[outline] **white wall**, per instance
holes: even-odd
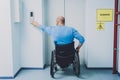
[[[0,37],[0,78],[7,77],[14,77],[16,73],[17,73],[19,69],[23,67],[32,68],[43,68],[44,64],[43,64],[44,62],[43,57],[44,59],[43,52],[43,43],[42,32],[36,28],[32,26],[29,22],[29,12],[32,11],[33,11],[35,15],[35,19],[41,23],[42,23],[42,0],[34,1],[30,0],[32,1],[25,0],[27,1],[18,0],[20,5],[20,7],[18,7],[14,6],[14,0],[5,0],[1,2],[0,3],[0,12],[1,10],[0,19],[0,34],[1,32]],[[14,11],[20,11],[20,20],[16,19],[15,17],[16,13],[19,13]],[[25,13],[22,13],[21,9],[25,9],[22,11]],[[17,21],[17,22],[14,21],[18,20]],[[23,4],[23,8],[22,6]],[[24,20],[24,24],[23,22]],[[18,18],[19,16],[17,17]]]
[[[22,23],[22,10],[21,12],[22,8],[21,10],[22,4],[22,0],[18,0],[19,2],[19,7],[14,6],[14,1],[16,0],[11,0],[11,21],[12,25],[11,23],[12,32],[11,30],[12,34],[12,49],[13,57],[12,55],[13,59],[12,62],[13,60],[13,74],[16,74],[17,72],[21,67],[20,62],[20,60],[21,56],[20,58],[21,50],[20,43],[21,45],[20,38],[20,34]],[[17,19],[19,18],[14,16],[18,14],[15,13],[19,13],[20,15],[19,14],[20,19]],[[14,22],[16,21],[21,21],[19,22]]]
[[[0,77],[13,77],[15,74],[20,68],[20,59],[19,61],[20,57],[19,59],[20,50],[19,33],[19,27],[16,26],[13,21],[14,20],[13,16],[14,18],[14,7],[12,6],[14,2],[12,1],[14,0],[3,0],[5,1],[1,1],[0,4],[0,28],[1,28],[0,31]],[[18,24],[17,24],[18,26],[20,25]]]
[[[85,57],[87,67],[98,67],[100,68],[105,67],[103,68],[108,67],[112,67],[113,65],[113,30],[114,32],[113,27],[114,29],[113,21],[111,22],[104,22],[105,24],[105,29],[102,31],[97,31],[96,28],[96,10],[101,8],[106,9],[114,9],[114,0],[104,1],[106,0],[87,0],[86,3],[85,22],[86,42],[86,59]]]
[[[44,64],[42,63],[44,63],[43,58],[43,41],[42,32],[36,28],[31,25],[30,22],[29,17],[30,19],[29,15],[30,17],[30,12],[33,11],[34,13],[35,20],[40,22],[41,24],[42,22],[42,0],[24,0],[23,3],[23,15],[24,13],[23,18],[23,26],[21,26],[21,65],[22,67],[33,68],[43,68]]]
[[[12,46],[11,48],[12,44],[11,41],[12,43],[11,25],[11,21],[10,18],[11,20],[10,15],[11,17],[10,12],[10,0],[3,0],[5,1],[1,1],[0,4],[0,23],[1,21],[0,26],[0,77],[3,76],[11,76],[11,73],[13,76],[12,69]]]
[[[45,20],[46,24],[46,25],[51,26],[57,25],[56,24],[56,18],[59,16],[64,16],[64,0],[45,0],[45,5],[46,9],[45,7],[46,10],[45,10],[47,14],[45,14],[46,16],[45,15],[46,21]],[[45,41],[46,45],[46,49],[45,54],[46,52],[46,59],[45,57],[46,61],[46,64],[50,64],[51,55],[51,51],[54,49],[54,45],[53,40],[51,37],[46,34],[46,43]]]

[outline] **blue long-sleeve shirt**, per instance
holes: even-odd
[[[51,26],[49,27],[43,26],[38,27],[44,32],[49,33],[47,34],[51,35],[55,42],[57,42],[57,44],[68,44],[73,42],[73,41],[75,37],[78,41],[79,40],[80,43],[83,44],[85,40],[84,38],[78,31],[71,27],[67,26]]]

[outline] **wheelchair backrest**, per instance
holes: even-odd
[[[69,44],[62,44],[64,45],[59,44],[61,45],[55,44],[56,55],[62,56],[65,57],[72,55],[74,55],[75,51],[74,44],[74,42],[73,42]]]

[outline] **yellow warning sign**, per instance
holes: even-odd
[[[96,22],[96,29],[99,30],[104,30],[104,22]]]
[[[97,21],[106,22],[114,21],[113,20],[113,10],[111,9],[97,9],[97,13],[96,18],[97,16]]]

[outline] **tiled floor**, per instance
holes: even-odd
[[[49,75],[50,71],[50,68],[48,67],[43,70],[23,70],[17,75],[15,79],[0,79],[1,80],[120,80],[120,76],[119,76],[116,74],[112,74],[112,70],[108,69],[110,70],[106,69],[108,70],[104,69],[86,69],[86,68],[82,66],[81,69],[81,74],[79,78],[75,76],[71,68],[69,68],[65,71],[58,71],[55,75],[56,79],[51,78],[50,73]]]

